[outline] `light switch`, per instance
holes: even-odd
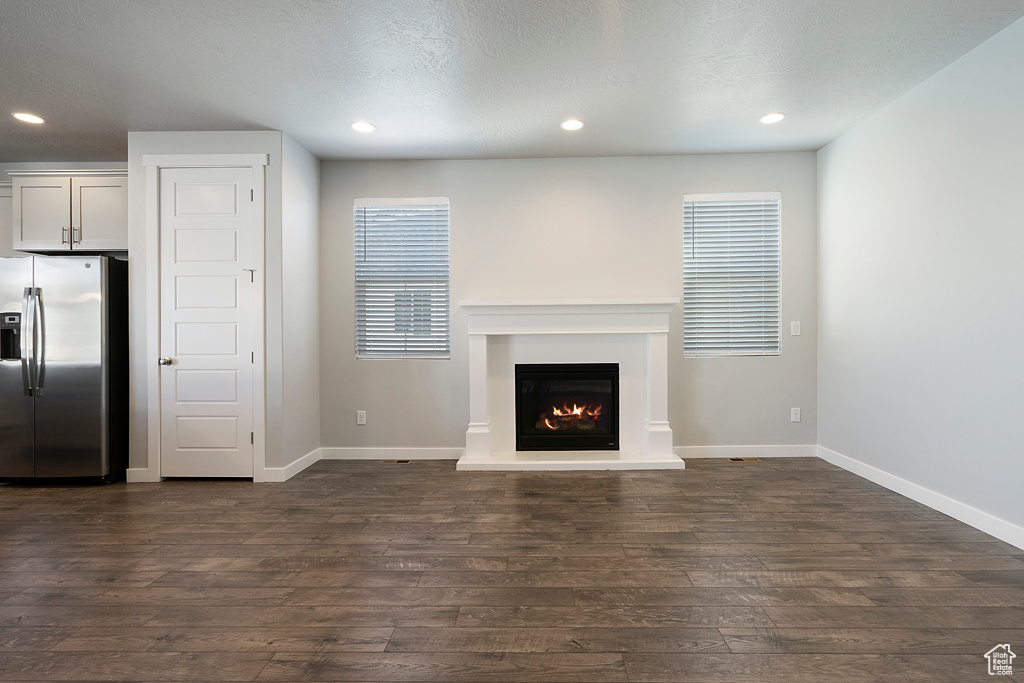
[[[791,336],[801,336],[801,321],[791,321]]]

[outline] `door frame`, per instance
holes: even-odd
[[[161,375],[157,360],[160,356],[161,329],[160,214],[160,182],[162,169],[201,168],[252,168],[253,201],[257,210],[253,211],[252,237],[253,253],[253,351],[260,362],[253,364],[252,389],[253,421],[253,482],[270,481],[266,467],[266,356],[265,231],[266,213],[265,190],[265,170],[269,162],[269,154],[149,154],[141,156],[145,174],[146,297],[148,416],[148,481],[160,481],[161,431]]]

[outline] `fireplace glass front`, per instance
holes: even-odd
[[[618,450],[618,364],[516,364],[515,369],[516,397],[516,451],[559,450]]]

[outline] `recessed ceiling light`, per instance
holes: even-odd
[[[352,129],[358,132],[365,133],[369,133],[375,131],[375,126],[369,122],[361,121],[357,121],[352,124]]]
[[[760,118],[760,122],[764,124],[771,124],[779,122],[783,120],[787,116],[783,113],[770,113]]]
[[[18,112],[12,114],[15,118],[24,122],[36,124],[40,124],[44,123],[44,119],[35,115],[27,113]]]
[[[583,122],[577,119],[570,119],[565,121],[561,124],[561,128],[568,131],[575,131],[580,129],[584,126]]]

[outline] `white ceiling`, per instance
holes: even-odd
[[[1024,0],[0,0],[0,161],[97,161],[125,159],[127,131],[281,129],[322,158],[454,158],[625,155],[817,149],[1024,15]],[[48,120],[35,128],[12,119],[12,111],[31,111]],[[773,127],[757,123],[760,115],[784,110],[789,118]],[[586,121],[584,130],[566,134],[557,124],[572,116]],[[376,123],[376,133],[359,135],[349,127],[358,118]]]

